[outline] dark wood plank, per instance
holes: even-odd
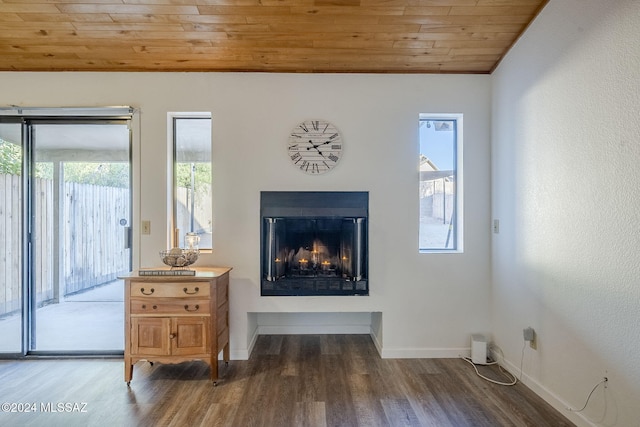
[[[105,359],[0,361],[1,401],[6,402],[46,404],[67,403],[86,403],[85,412],[51,413],[0,413],[0,425],[43,426],[133,425],[138,426],[440,426],[510,426],[561,427],[574,425],[521,383],[511,387],[498,386],[480,379],[466,362],[458,359],[381,359],[368,335],[276,335],[259,337],[251,358],[246,361],[232,361],[220,370],[222,379],[216,388],[211,385],[208,365],[201,362],[190,362],[171,365],[140,363],[136,364],[136,376],[128,389],[122,380],[123,360]],[[487,374],[500,378],[497,367],[483,367]]]

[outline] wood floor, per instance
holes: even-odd
[[[215,388],[208,379],[208,367],[200,362],[166,365],[136,364],[130,389],[123,383],[123,361],[105,359],[0,361],[0,402],[16,403],[12,409],[32,412],[15,413],[0,412],[0,426],[282,426],[537,426],[572,426],[569,421],[521,384],[511,387],[494,385],[477,377],[471,366],[461,359],[381,359],[368,335],[276,335],[260,337],[249,361],[231,361],[228,366],[221,365],[222,380]],[[485,374],[504,380],[494,367],[483,367]]]

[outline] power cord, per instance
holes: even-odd
[[[487,365],[493,365],[497,364],[500,370],[507,378],[511,378],[511,382],[503,382],[492,379],[485,376],[480,373],[475,363],[468,357],[462,357],[460,358],[470,364],[474,369],[477,375],[481,378],[492,383],[504,386],[512,386],[516,384],[519,379],[508,371],[503,368],[497,361],[493,361],[486,364]],[[585,403],[581,409],[574,409],[570,407],[565,408],[569,411],[577,413],[578,412],[582,412],[587,406],[593,394],[598,387],[603,384],[606,389],[609,378],[605,377],[594,386],[588,395]],[[525,341],[521,352],[520,375],[520,381],[523,373],[523,365],[526,346],[527,342]],[[499,351],[504,360],[504,356],[501,349],[493,344],[492,349]]]
[[[465,361],[471,365],[474,369],[477,375],[481,378],[492,383],[504,386],[512,386],[516,384],[518,380],[515,376],[507,371],[496,361],[490,362],[486,365],[492,365],[497,364],[500,370],[503,375],[512,380],[509,382],[503,382],[492,379],[485,376],[480,373],[477,367],[470,358],[466,357],[460,357]]]
[[[574,412],[581,412],[586,408],[588,404],[590,399],[595,391],[600,385],[605,384],[604,388],[608,387],[606,385],[608,381],[608,377],[604,377],[600,382],[595,385],[589,394],[584,405],[581,409],[577,410],[570,407],[565,408],[569,411]]]
[[[519,379],[521,380],[522,379],[523,371],[523,364],[524,360],[525,352],[527,341],[525,341],[522,348],[521,356],[520,371],[520,375]]]

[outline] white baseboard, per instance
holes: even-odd
[[[258,338],[259,334],[259,327],[254,327],[256,328],[252,331],[251,336],[249,342],[248,349],[242,352],[244,357],[240,360],[248,360],[254,348]]]
[[[248,360],[249,358],[250,352],[247,350],[238,349],[240,350],[231,350],[230,355],[230,359],[233,360]]]
[[[383,348],[380,353],[382,358],[386,359],[421,358],[447,358],[470,357],[470,347],[464,348]]]
[[[377,351],[381,358],[382,358],[383,347],[382,343],[378,338],[374,332],[374,331],[371,327],[369,333],[369,334],[377,350]]]
[[[557,410],[564,416],[579,427],[597,427],[597,424],[595,424],[586,418],[583,414],[566,410],[570,405],[558,396],[538,382],[538,381],[524,373],[523,372],[519,380],[537,395]],[[520,376],[520,368],[506,359],[501,362],[505,369],[512,373],[516,376]]]

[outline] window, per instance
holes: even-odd
[[[185,247],[185,233],[195,233],[199,238],[199,249],[212,249],[212,168],[211,145],[211,115],[207,114],[175,114],[171,115],[173,127],[173,236],[172,246],[177,247]]]
[[[419,122],[419,135],[420,143],[419,166],[420,175],[419,190],[420,211],[419,216],[420,221],[419,230],[419,251],[424,252],[462,251],[462,217],[460,185],[461,180],[462,124],[462,115],[433,115],[421,114]]]

